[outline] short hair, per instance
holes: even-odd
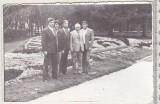
[[[59,26],[60,24],[59,20],[55,20],[55,25],[57,23]]]
[[[63,24],[66,22],[68,22],[68,20],[63,20]]]
[[[88,24],[88,22],[86,21],[82,21],[82,24]]]
[[[48,23],[52,21],[54,21],[54,19],[52,18],[48,18]]]
[[[77,24],[76,22],[75,27],[80,26],[81,28],[81,26],[78,22]]]

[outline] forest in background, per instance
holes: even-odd
[[[123,34],[129,35],[130,34],[139,34],[140,37],[145,37],[149,34],[150,36],[152,32],[152,5],[150,4],[100,4],[96,5],[92,4],[84,5],[46,5],[48,4],[40,5],[15,5],[5,4],[7,5],[3,5],[3,23],[4,39],[10,39],[19,37],[24,36],[29,36],[40,35],[41,31],[47,26],[47,19],[48,17],[52,17],[57,20],[61,22],[65,19],[69,20],[69,27],[70,27],[72,31],[74,28],[74,24],[78,22],[80,23],[84,20],[88,21],[90,29],[91,28],[93,28],[96,34],[94,35],[113,36]]]

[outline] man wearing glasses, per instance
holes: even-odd
[[[70,41],[70,49],[72,54],[73,64],[74,73],[77,74],[81,74],[82,72],[82,53],[84,50],[83,38],[81,34],[80,29],[81,27],[79,23],[76,23],[75,26],[75,30],[71,32]]]
[[[58,41],[56,33],[56,30],[54,28],[54,19],[52,18],[48,18],[48,27],[45,28],[42,33],[42,42],[41,40],[42,46],[42,50],[44,54],[45,58],[44,59],[43,76],[43,81],[48,81],[48,66],[50,61],[51,61],[52,69],[52,77],[53,79],[57,79],[57,75],[58,61]]]

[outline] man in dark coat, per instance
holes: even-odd
[[[58,34],[59,43],[59,47],[61,51],[61,52],[60,67],[59,72],[63,74],[67,74],[67,70],[68,56],[69,51],[70,47],[69,43],[70,45],[70,31],[68,27],[68,20],[63,20],[63,26],[62,24],[63,28],[58,31],[57,36]]]
[[[54,19],[52,18],[48,18],[48,27],[45,28],[42,33],[42,50],[44,54],[45,58],[44,59],[43,77],[43,80],[46,81],[48,80],[48,66],[50,61],[51,61],[52,69],[52,77],[53,79],[57,79],[57,75],[58,59],[58,41],[55,29],[54,28]]]

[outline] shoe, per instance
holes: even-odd
[[[78,71],[78,74],[82,74],[82,71]]]
[[[62,75],[62,73],[59,73],[59,75]]]
[[[81,72],[88,75],[88,72],[85,71]]]
[[[44,82],[49,82],[49,80],[47,79],[43,79]]]
[[[73,74],[80,74],[77,72],[73,72]]]
[[[66,72],[61,74],[66,75],[69,73]]]
[[[54,78],[52,75],[52,79],[58,79],[58,78],[54,76]]]

